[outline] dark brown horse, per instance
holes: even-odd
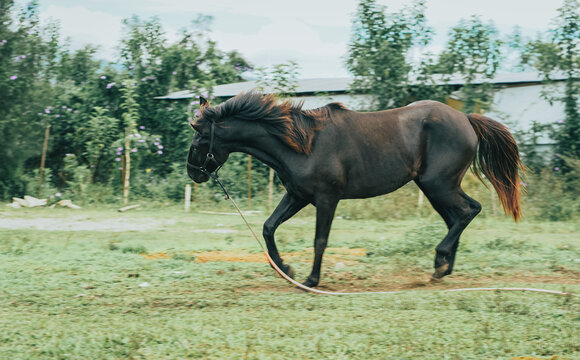
[[[436,248],[434,279],[438,279],[452,272],[460,235],[481,209],[481,205],[462,191],[461,181],[471,164],[478,178],[483,174],[493,185],[505,210],[517,221],[520,215],[519,171],[522,167],[518,153],[518,147],[508,129],[500,123],[481,115],[461,113],[444,104],[433,101],[420,101],[401,108],[369,113],[361,113],[350,110],[336,102],[314,110],[303,110],[301,104],[294,104],[288,101],[280,102],[272,95],[263,95],[257,92],[246,92],[211,108],[205,99],[201,99],[201,115],[192,126],[196,132],[188,154],[187,168],[189,176],[197,183],[208,181],[212,172],[224,164],[231,152],[241,152],[253,155],[276,171],[287,191],[280,203],[264,224],[263,234],[270,255],[276,264],[289,275],[293,276],[292,268],[284,263],[277,250],[274,235],[276,228],[307,205],[312,203],[316,208],[316,228],[314,242],[314,261],[312,271],[304,285],[315,286],[319,283],[321,265],[336,207],[340,199],[366,198],[391,193],[410,181],[415,181],[444,220],[449,230],[445,237]]]

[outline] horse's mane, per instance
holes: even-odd
[[[262,123],[270,134],[277,136],[297,152],[301,153],[310,154],[315,133],[323,127],[325,123],[331,120],[331,109],[347,109],[344,105],[337,103],[332,103],[317,109],[307,110],[302,110],[303,102],[293,102],[289,100],[281,101],[273,94],[263,94],[257,91],[248,91],[240,94],[215,107],[206,107],[203,111],[203,117],[211,119],[217,123],[229,118],[250,121],[258,121]]]

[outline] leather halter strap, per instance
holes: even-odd
[[[215,124],[212,120],[211,124],[209,148],[205,158],[204,163],[200,166],[193,165],[187,158],[187,165],[199,171],[212,178],[217,177],[217,173],[223,164],[221,164],[215,159],[215,155],[213,153],[214,140],[215,132]],[[216,164],[216,168],[211,172],[207,170],[207,166],[212,162]],[[215,172],[215,175],[211,174]]]

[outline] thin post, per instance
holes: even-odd
[[[271,167],[269,170],[269,174],[268,193],[268,209],[270,210],[272,209],[273,201],[273,195],[274,175],[274,171]]]
[[[191,184],[186,184],[185,189],[185,197],[184,210],[187,212],[189,212],[191,203]]]
[[[127,135],[125,138],[125,152],[124,157],[125,161],[124,166],[123,191],[123,201],[124,205],[127,205],[129,201],[129,197],[130,175],[130,158],[131,146],[130,139]]]
[[[250,155],[248,155],[248,188],[247,203],[248,208],[251,208],[251,201],[252,191],[251,182],[252,178],[251,174],[252,166],[252,156]]]
[[[44,172],[46,156],[49,137],[50,133],[50,129],[51,125],[47,125],[46,129],[45,130],[45,134],[42,153],[41,157],[41,161],[39,173],[39,180],[37,192],[37,197],[40,197],[40,194],[43,177],[43,172]]]
[[[494,188],[492,187],[490,187],[490,194],[492,206],[492,213],[494,217],[497,216],[497,200]]]

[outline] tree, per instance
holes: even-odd
[[[17,15],[14,14],[12,1],[0,1],[0,141],[3,145],[0,149],[0,197],[6,197],[22,193],[25,189],[22,177],[27,166],[39,167],[44,129],[49,123],[46,115],[51,109],[47,107],[52,96],[51,85],[53,78],[55,48],[59,45],[54,41],[58,29],[53,25],[41,29],[38,18],[38,5],[36,1],[29,2]],[[47,35],[48,41],[43,40],[43,35]]]
[[[256,83],[259,90],[262,91],[268,90],[269,93],[273,93],[280,97],[285,97],[292,96],[298,87],[298,64],[294,61],[289,61],[288,63],[284,63],[273,65],[270,69],[263,67],[258,68],[254,71],[256,76]]]
[[[486,109],[493,101],[493,85],[491,81],[495,75],[501,63],[501,48],[502,42],[498,37],[498,30],[491,24],[485,25],[478,16],[473,16],[467,20],[462,19],[457,26],[453,27],[449,34],[449,39],[444,50],[440,55],[434,71],[443,74],[458,74],[462,76],[465,82],[461,90],[464,102],[463,112],[473,112],[478,104]],[[473,84],[477,80],[483,81],[480,85]]]
[[[129,200],[131,164],[131,153],[133,152],[132,141],[136,134],[138,134],[137,127],[139,119],[139,105],[136,100],[135,91],[135,86],[129,86],[122,88],[122,99],[123,101],[121,106],[124,111],[123,116],[123,122],[125,126],[124,143],[123,141],[124,149],[123,176],[123,201],[126,206]]]
[[[425,2],[421,0],[416,0],[408,7],[399,12],[391,13],[385,13],[385,7],[377,4],[375,0],[361,0],[358,6],[353,28],[346,61],[347,68],[355,77],[352,87],[355,91],[371,94],[374,98],[374,106],[381,109],[401,106],[416,99],[412,97],[412,83],[409,75],[412,68],[407,59],[410,49],[415,46],[428,44],[431,39],[432,31],[426,24],[425,15]]]
[[[548,33],[549,39],[544,41],[541,37],[528,43],[522,55],[522,63],[530,65],[537,69],[547,82],[551,82],[554,75],[565,74],[565,87],[563,95],[556,92],[545,93],[546,98],[551,101],[560,101],[564,103],[565,113],[565,118],[555,124],[554,137],[557,143],[556,152],[562,155],[580,159],[580,112],[578,102],[580,83],[580,2],[576,0],[564,0],[563,4],[558,10],[558,15],[553,22],[553,26]],[[562,168],[566,169],[566,162],[561,159],[556,161]]]

